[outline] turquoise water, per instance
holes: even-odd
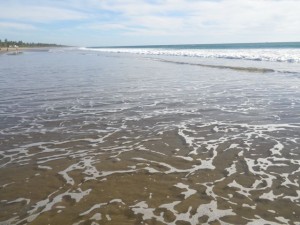
[[[119,53],[126,53],[148,55],[186,57],[190,57],[206,59],[220,59],[233,60],[254,61],[288,63],[300,64],[300,42],[282,42],[280,43],[246,43],[224,44],[210,44],[166,45],[131,46],[111,47],[97,47],[81,48],[81,50],[86,50],[102,52]]]
[[[152,48],[173,49],[278,49],[295,48],[299,49],[300,47],[300,42],[275,42],[273,43],[238,43],[216,44],[190,44],[168,45],[151,45],[129,46],[121,46],[109,47],[112,48]],[[95,48],[105,48],[103,47],[92,47]]]

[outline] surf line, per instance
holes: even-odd
[[[223,69],[228,69],[238,71],[250,72],[255,73],[272,73],[277,72],[276,70],[265,68],[247,67],[241,67],[229,66],[215,65],[196,63],[184,62],[167,60],[165,59],[154,58],[150,58],[148,59],[153,59],[157,61],[168,63],[178,64],[185,65],[198,66],[210,68]]]

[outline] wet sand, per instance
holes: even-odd
[[[27,47],[11,48],[7,48],[9,49],[2,47],[0,50],[0,54],[8,54],[17,53],[21,53],[25,51],[49,51],[51,49],[58,49],[61,47]]]
[[[102,137],[102,143],[93,138],[52,143],[39,143],[22,147],[23,151],[12,150],[10,157],[14,160],[1,169],[1,208],[5,209],[1,214],[2,221],[18,212],[16,219],[12,219],[12,224],[30,222],[30,224],[45,224],[51,220],[51,224],[86,224],[93,221],[107,224],[141,224],[145,221],[149,224],[185,224],[216,223],[220,221],[231,224],[245,224],[252,220],[256,225],[258,220],[281,223],[285,217],[292,221],[299,221],[297,174],[298,162],[286,151],[279,152],[284,158],[269,151],[275,146],[268,131],[261,133],[264,127],[254,129],[250,128],[254,136],[259,134],[260,138],[246,139],[240,134],[246,127],[220,125],[214,124],[208,125],[198,124],[203,127],[192,126],[156,133],[149,130],[146,134],[138,130],[129,132],[121,130]],[[193,137],[187,135],[192,128],[198,134]],[[296,150],[299,145],[289,142],[289,147]],[[196,146],[192,147],[187,142],[192,138]],[[221,130],[215,132],[216,127]],[[252,145],[247,146],[246,141]],[[55,149],[60,149],[58,153]]]

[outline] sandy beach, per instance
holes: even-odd
[[[25,47],[16,49],[17,48],[11,48],[1,47],[0,52],[0,54],[2,54],[14,52],[18,51],[21,52],[33,49],[35,48],[29,48]]]
[[[60,48],[58,47],[22,47],[15,49],[17,48],[7,48],[9,49],[2,47],[1,46],[0,53],[1,54],[12,53],[16,52],[33,51],[47,51],[54,48]]]

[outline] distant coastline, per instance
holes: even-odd
[[[41,43],[27,42],[19,41],[15,41],[4,39],[5,40],[0,39],[0,53],[16,52],[32,50],[37,50],[41,51],[44,50],[48,50],[51,48],[67,47],[67,46],[55,44]]]
[[[27,42],[19,41],[15,41],[4,39],[5,40],[0,39],[0,54],[6,54],[4,53],[13,54],[21,53],[24,51],[48,51],[49,49],[56,48],[67,47],[67,46],[55,44],[41,43]]]
[[[47,47],[22,47],[15,49],[17,48],[11,47],[7,49],[8,48],[1,48],[0,51],[0,55],[4,54],[21,53],[27,51],[49,51],[50,49],[61,48],[66,47],[64,46],[56,46],[50,47],[51,46]]]

